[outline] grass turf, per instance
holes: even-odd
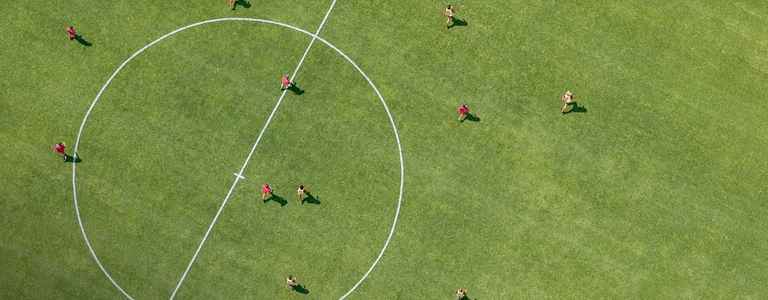
[[[363,299],[448,299],[455,288],[468,286],[471,298],[760,298],[766,296],[768,235],[765,223],[768,129],[760,99],[767,75],[768,7],[762,1],[648,3],[637,1],[610,4],[503,1],[461,2],[458,15],[469,24],[444,30],[438,2],[419,3],[339,1],[322,34],[357,61],[378,85],[390,105],[400,129],[406,156],[406,199],[395,239],[378,267],[352,297]],[[195,28],[160,43],[132,62],[116,79],[95,110],[84,135],[78,167],[83,218],[97,253],[122,286],[138,299],[168,297],[227,190],[276,99],[279,74],[292,70],[309,41],[306,36],[274,27],[241,23],[224,23]],[[330,50],[316,43],[297,80],[306,93],[287,96],[223,214],[179,294],[180,298],[336,298],[346,291],[368,267],[383,243],[394,211],[398,177],[396,148],[381,105],[357,73]],[[11,147],[0,155],[7,167],[0,170],[5,211],[0,232],[0,298],[113,298],[120,296],[91,261],[74,220],[69,169],[50,154],[49,146],[61,140],[71,144],[85,109],[113,69],[137,48],[180,26],[208,18],[236,15],[284,21],[312,31],[324,16],[327,1],[253,1],[251,7],[230,12],[223,3],[83,2],[40,5],[13,2],[1,9],[11,25],[3,27],[2,63],[7,71],[0,90],[0,138]],[[560,116],[558,96],[566,88],[573,90],[586,112]],[[303,181],[320,197],[320,205],[295,205],[293,188]],[[261,203],[257,184],[270,181],[289,204]],[[298,276],[311,292],[306,296],[286,292],[282,280],[289,272]],[[454,108],[464,101],[481,117],[479,122],[456,123]],[[71,21],[93,46],[84,47],[66,40],[63,29]]]

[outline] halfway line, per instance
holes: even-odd
[[[208,227],[206,232],[189,263],[171,294],[170,299],[173,300],[188,274],[192,266],[196,260],[202,248],[232,194],[241,177],[237,175],[212,221]],[[240,170],[238,174],[242,174],[246,168],[263,136],[282,102],[288,90],[284,90],[279,97],[275,106],[267,119]],[[305,50],[290,79],[295,80],[297,74],[316,39],[330,15],[335,5],[337,0],[333,0],[318,28],[313,36],[309,45]]]

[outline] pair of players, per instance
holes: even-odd
[[[561,111],[564,114],[570,112],[576,105],[575,96],[570,90],[566,90],[566,92],[561,96],[561,100],[562,104]],[[461,104],[457,109],[458,117],[458,121],[463,122],[470,114],[470,110],[467,104]]]
[[[305,197],[309,192],[303,184],[300,184],[297,189],[297,201],[298,203],[303,205]],[[273,195],[273,190],[271,186],[267,183],[265,183],[262,187],[261,196],[263,201],[268,199],[272,197]]]

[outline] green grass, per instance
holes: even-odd
[[[405,198],[396,234],[382,261],[351,299],[450,299],[455,288],[468,287],[472,299],[561,298],[765,298],[768,293],[768,224],[765,220],[768,173],[768,108],[762,104],[768,85],[768,5],[762,1],[646,3],[640,0],[606,4],[486,0],[460,3],[459,14],[469,25],[445,30],[440,12],[442,3],[433,1],[339,1],[321,35],[355,60],[376,83],[389,104],[400,132],[406,161]],[[310,40],[307,36],[273,26],[230,22],[197,27],[171,37],[137,57],[115,79],[94,110],[83,135],[78,168],[78,192],[84,225],[100,258],[118,282],[136,299],[167,299],[179,279],[277,99],[280,74],[292,71]],[[399,184],[398,151],[384,110],[366,81],[334,51],[316,42],[297,78],[304,95],[287,94],[247,169],[178,295],[180,299],[335,299],[347,291],[368,268],[386,239],[396,206]],[[222,2],[88,1],[73,3],[9,2],[0,11],[6,17],[0,59],[4,71],[0,86],[0,138],[8,148],[0,154],[3,217],[0,225],[0,299],[111,299],[120,297],[89,256],[74,215],[70,167],[50,152],[50,145],[61,140],[72,146],[86,108],[113,70],[132,53],[163,34],[196,21],[233,15],[277,20],[315,31],[331,1],[252,1],[252,7],[230,11]],[[559,96],[566,88],[573,90],[586,113],[559,114]],[[321,205],[296,205],[294,189],[303,182],[321,199]],[[269,181],[289,204],[260,201],[259,184]],[[85,48],[66,39],[63,26],[71,21],[93,46]],[[456,123],[455,106],[466,101],[481,121]],[[282,280],[292,273],[311,291],[307,296],[287,292]]]

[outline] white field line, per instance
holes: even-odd
[[[232,17],[205,20],[184,26],[164,35],[138,50],[123,62],[111,75],[102,87],[87,110],[81,124],[75,141],[74,150],[76,154],[87,121],[94,108],[99,101],[101,96],[117,75],[129,62],[149,48],[172,35],[191,28],[212,23],[231,21],[244,21],[275,25],[297,31],[313,37],[334,50],[348,61],[364,78],[375,92],[386,112],[395,137],[399,155],[400,179],[400,187],[395,215],[387,238],[377,257],[362,278],[344,295],[339,299],[345,299],[364,282],[380,261],[393,237],[401,210],[404,193],[404,181],[405,177],[404,158],[402,146],[394,119],[388,106],[382,95],[371,79],[367,75],[351,58],[330,42],[308,31],[288,24],[270,20],[252,18]],[[112,277],[106,268],[101,262],[92,246],[85,230],[79,208],[77,193],[76,164],[72,164],[73,203],[79,228],[89,252],[101,271],[115,288],[119,290],[127,299],[133,299]]]
[[[278,98],[277,102],[261,130],[248,155],[239,171],[228,192],[221,204],[218,210],[196,250],[187,267],[178,282],[169,299],[173,300],[184,281],[197,258],[202,248],[209,236],[213,228],[230,198],[234,189],[242,177],[245,170],[257,148],[262,138],[288,91],[286,88]],[[290,78],[292,80],[294,80],[305,60],[318,35],[324,26],[331,12],[335,6],[337,0],[333,0],[323,19],[317,29],[309,44],[305,50]]]

